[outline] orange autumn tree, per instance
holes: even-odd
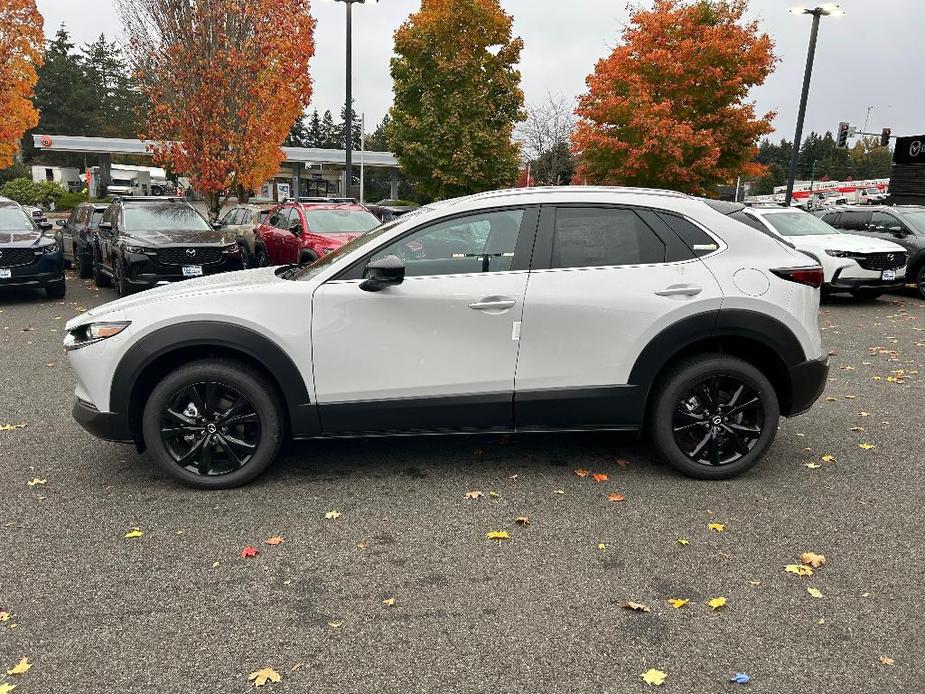
[[[698,194],[711,194],[719,183],[735,180],[738,174],[760,175],[761,165],[751,164],[759,137],[772,131],[773,112],[757,118],[753,104],[745,101],[751,88],[763,83],[775,66],[772,39],[758,31],[757,22],[743,22],[748,0],[655,0],[652,10],[634,10],[618,47],[598,64],[587,80],[588,92],[580,97],[577,112],[580,119],[573,138],[573,148],[580,159],[575,182],[667,188]]]
[[[151,140],[155,161],[189,177],[193,188],[204,194],[213,215],[217,215],[226,196],[233,193],[243,197],[276,175],[284,158],[280,146],[311,99],[312,87],[308,63],[314,52],[314,22],[307,0],[119,0],[133,65],[149,107],[142,139]]]
[[[36,69],[42,65],[44,48],[43,19],[36,7],[35,0],[1,0],[0,5],[0,169],[9,168],[19,150],[21,140],[25,131],[38,125],[39,114],[32,103],[37,77]]]

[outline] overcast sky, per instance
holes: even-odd
[[[834,130],[842,119],[863,127],[868,105],[873,107],[868,130],[876,131],[891,126],[895,135],[925,133],[925,89],[922,82],[922,68],[925,63],[925,0],[841,0],[846,16],[823,18],[807,115],[806,130]],[[622,0],[502,0],[502,5],[515,19],[514,30],[525,42],[521,68],[527,102],[541,101],[548,91],[572,98],[584,90],[584,80],[597,61],[615,46],[629,13]],[[358,112],[365,112],[369,131],[388,109],[392,98],[389,71],[393,32],[419,5],[421,0],[384,0],[354,6],[354,94]],[[760,112],[777,111],[774,137],[793,137],[811,20],[786,11],[801,0],[751,0],[751,13],[774,41],[780,62],[774,74],[753,95]],[[321,111],[329,108],[337,117],[344,98],[344,5],[330,0],[313,0],[313,11],[318,21],[312,73],[315,82],[313,105]],[[101,33],[121,38],[120,22],[110,0],[36,0],[50,37],[63,22],[78,42],[89,42]],[[636,0],[639,4],[650,5],[650,0]]]

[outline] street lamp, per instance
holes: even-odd
[[[356,3],[365,3],[365,0],[334,0],[338,2],[343,2],[346,6],[346,87],[345,130],[344,134],[345,142],[345,187],[344,196],[349,198],[352,185],[352,126],[353,122],[352,95],[352,5]]]
[[[811,9],[807,8],[790,8],[791,14],[812,15],[813,19],[801,97],[797,121],[795,138],[793,144],[785,198],[785,204],[789,206],[791,201],[795,178],[796,168],[799,156],[805,114],[812,71],[820,21],[822,16],[840,16],[845,15],[838,4],[829,3]]]

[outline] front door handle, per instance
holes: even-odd
[[[702,286],[692,285],[673,285],[664,289],[655,291],[655,294],[661,296],[694,296],[702,292],[703,290]]]
[[[515,305],[516,301],[512,299],[505,299],[489,297],[477,302],[471,303],[467,306],[472,309],[477,310],[493,310],[497,311],[509,309]]]

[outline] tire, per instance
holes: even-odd
[[[66,285],[63,280],[62,282],[50,285],[44,287],[47,299],[63,299],[66,294]]]
[[[119,257],[114,263],[113,269],[114,271],[114,284],[118,297],[124,297],[133,293],[132,289],[125,277],[125,270],[123,262]]]
[[[283,421],[280,404],[274,388],[268,380],[250,367],[235,361],[223,359],[209,359],[189,363],[170,373],[155,386],[146,403],[142,417],[142,433],[149,451],[163,472],[190,486],[203,489],[227,489],[245,484],[264,472],[277,456],[283,437]],[[220,441],[229,434],[221,425],[221,419],[211,415],[234,410],[234,398],[244,399],[237,415],[232,415],[232,419],[247,417],[247,421],[232,426],[235,443],[225,449]],[[164,438],[163,431],[172,429],[179,434]],[[199,408],[206,409],[207,418],[200,417]],[[179,416],[168,414],[168,409],[179,412]],[[186,464],[182,462],[187,454],[191,455]],[[198,407],[192,403],[197,397],[199,402]]]
[[[82,279],[87,279],[91,277],[93,273],[93,266],[92,257],[88,258],[86,254],[79,254],[77,245],[75,243],[74,250],[74,256],[77,266],[78,277]]]
[[[916,276],[916,288],[918,292],[919,296],[925,299],[925,264],[919,270]]]
[[[94,252],[93,259],[93,277],[95,285],[99,288],[104,288],[112,286],[112,278],[103,272],[100,260]]]
[[[238,246],[240,255],[242,259],[242,264],[244,269],[251,269],[256,267],[255,259],[249,254],[245,243],[239,241]]]
[[[269,262],[266,251],[263,247],[257,247],[255,254],[255,267],[269,267]]]
[[[308,265],[315,262],[318,258],[314,253],[310,252],[304,252],[300,254],[299,261],[299,265]]]
[[[677,470],[688,476],[701,479],[725,479],[733,477],[750,468],[761,459],[773,441],[777,431],[780,415],[777,396],[770,382],[757,368],[738,358],[717,354],[701,354],[684,359],[664,373],[653,390],[648,429],[658,454]],[[719,400],[720,408],[710,407],[710,399]],[[730,404],[737,411],[729,418]],[[741,406],[754,400],[755,404],[749,408]],[[736,394],[739,386],[744,388]]]

